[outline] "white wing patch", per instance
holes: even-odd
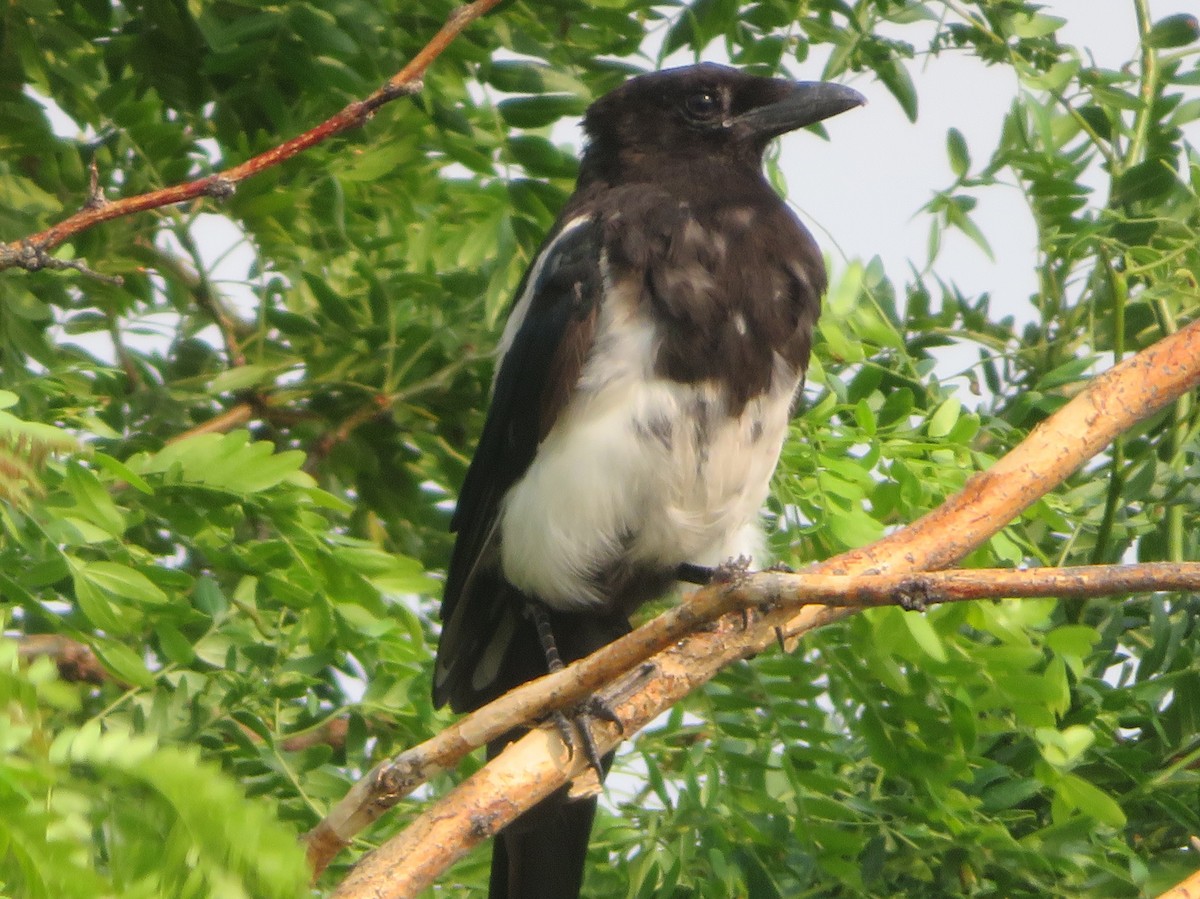
[[[586,214],[575,217],[567,222],[544,251],[538,254],[533,266],[525,280],[523,292],[514,305],[496,348],[497,364],[495,368],[496,376],[500,370],[500,364],[512,345],[529,312],[536,286],[547,261],[556,250],[556,246],[568,233],[592,220],[592,216]]]

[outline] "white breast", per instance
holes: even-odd
[[[504,576],[517,587],[556,608],[580,610],[610,604],[595,583],[597,574],[618,561],[668,572],[684,562],[714,565],[740,555],[753,556],[760,548],[759,516],[783,440],[800,375],[777,357],[771,392],[750,401],[736,418],[730,418],[720,393],[712,383],[685,384],[652,376],[653,331],[632,300],[614,303],[610,295],[597,326],[597,340],[573,396],[540,447],[528,471],[507,494],[500,519],[500,553]]]

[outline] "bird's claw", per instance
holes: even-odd
[[[601,755],[591,732],[591,721],[600,718],[612,721],[620,726],[620,721],[612,710],[598,697],[592,697],[587,700],[570,716],[558,710],[551,713],[551,719],[560,737],[573,758],[577,750],[581,750],[590,768],[594,772],[599,783],[603,783],[605,773]]]
[[[562,712],[558,710],[554,710],[549,716],[561,740],[567,747],[569,752],[573,754],[575,747],[575,735],[573,732],[570,719]]]
[[[928,603],[933,601],[933,592],[926,581],[918,578],[907,582],[896,590],[896,602],[905,611],[923,612],[927,610]]]
[[[624,724],[612,706],[601,696],[594,694],[584,700],[580,707],[581,712],[595,719],[607,721],[617,726],[620,731],[624,734]]]
[[[747,556],[743,555],[728,560],[717,566],[713,571],[712,582],[726,584],[735,584],[745,579],[750,572],[751,559]]]
[[[604,771],[601,757],[591,732],[589,715],[581,712],[577,716],[575,720],[576,727],[579,733],[583,751],[589,766],[595,774],[598,782],[602,784],[604,779]]]

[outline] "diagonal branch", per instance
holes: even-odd
[[[959,494],[914,524],[871,545],[813,566],[809,573],[847,575],[909,573],[944,568],[959,561],[1041,497],[1052,490],[1121,433],[1157,413],[1200,383],[1200,320],[1127,359],[1093,381],[1086,390],[1036,428],[1027,439],[986,472],[974,476]],[[524,736],[414,821],[409,828],[363,859],[334,894],[341,899],[411,896],[430,885],[444,869],[479,843],[497,833],[523,811],[586,770],[586,760],[572,757],[553,729],[537,729]],[[596,726],[595,743],[604,753],[731,663],[763,651],[782,633],[793,638],[852,613],[853,609],[810,606],[799,610],[779,604],[755,619],[731,613],[710,627],[688,635],[640,666],[633,688],[606,698],[624,725],[623,733],[607,722]]]
[[[318,826],[304,836],[313,873],[320,874],[332,859],[357,834],[434,775],[453,769],[464,756],[512,729],[519,722],[543,719],[552,711],[574,706],[597,690],[624,677],[645,660],[725,615],[819,606],[853,610],[899,604],[910,609],[936,603],[1049,596],[1080,598],[1167,591],[1200,590],[1200,563],[1151,563],[1135,565],[1106,565],[1019,570],[982,569],[855,576],[759,572],[697,592],[677,606],[567,668],[525,684],[459,720],[429,740],[382,763],[352,787]]]
[[[139,212],[175,204],[201,197],[224,199],[231,195],[237,183],[293,157],[335,135],[363,125],[381,107],[392,100],[417,93],[422,87],[421,78],[432,63],[467,26],[496,6],[501,0],[475,0],[455,9],[439,31],[408,64],[368,97],[351,103],[321,124],[269,150],[224,171],[185,183],[114,201],[106,201],[94,188],[80,211],[45,230],[0,246],[0,271],[14,267],[35,271],[45,268],[79,267],[83,265],[54,260],[48,253],[69,238],[100,223]]]

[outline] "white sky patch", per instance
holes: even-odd
[[[249,282],[257,257],[257,252],[242,228],[226,215],[214,213],[202,213],[191,223],[190,232],[198,247],[205,269],[229,311],[242,318],[253,319],[257,317],[261,302],[259,296]],[[203,246],[199,239],[204,235]]]
[[[61,108],[55,100],[42,95],[30,86],[26,85],[24,90],[25,94],[43,107],[53,134],[58,138],[86,142],[94,139],[98,134],[91,125],[81,129],[78,123]]]

